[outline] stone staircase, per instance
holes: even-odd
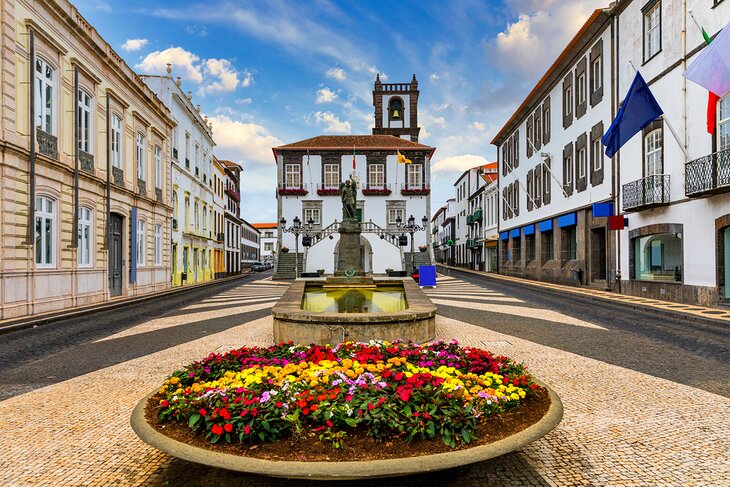
[[[408,273],[412,269],[414,256],[415,256],[415,265],[417,268],[422,265],[433,265],[431,261],[430,253],[417,251],[413,253],[408,252],[404,252],[404,268]]]
[[[297,259],[297,254],[291,252],[287,253],[283,253],[279,252],[276,262],[273,278],[275,280],[292,280],[296,278],[295,267],[295,263],[298,259],[299,276],[302,272],[304,267],[304,253],[299,253]]]

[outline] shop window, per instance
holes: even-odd
[[[577,260],[577,227],[573,225],[561,229],[562,232],[561,237],[563,252],[563,260]]]
[[[634,266],[634,278],[640,280],[682,282],[683,267],[682,233],[659,233],[633,238]]]
[[[541,254],[543,262],[549,261],[554,259],[554,235],[552,230],[541,232]]]

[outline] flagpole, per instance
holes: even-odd
[[[685,162],[692,160],[687,149],[680,140],[678,135],[673,126],[669,120],[665,112],[663,120],[672,135],[682,151],[686,159]],[[631,59],[629,63],[635,73],[639,71],[637,69]]]

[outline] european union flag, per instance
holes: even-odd
[[[638,70],[636,75],[616,117],[602,138],[602,142],[606,147],[606,156],[611,157],[631,138],[663,113],[663,112]]]

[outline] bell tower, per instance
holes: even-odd
[[[418,85],[415,74],[410,83],[382,83],[378,74],[374,83],[373,100],[375,111],[375,125],[372,131],[373,135],[392,135],[407,139],[413,142],[418,142],[419,129],[418,124],[418,98],[419,94]]]

